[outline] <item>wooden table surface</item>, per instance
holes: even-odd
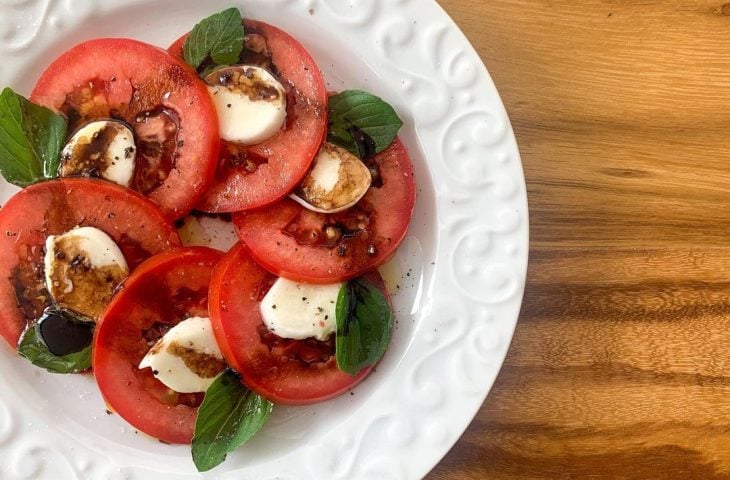
[[[523,309],[509,355],[492,393],[466,434],[428,478],[433,480],[542,479],[730,479],[730,4],[723,1],[647,0],[440,0],[476,47],[489,69],[509,111],[523,157],[531,214],[531,257]]]

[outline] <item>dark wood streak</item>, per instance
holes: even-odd
[[[730,282],[711,284],[700,282],[690,282],[682,284],[648,281],[618,286],[570,285],[557,283],[537,289],[531,288],[527,290],[522,312],[524,321],[528,322],[532,320],[541,321],[548,318],[558,321],[579,320],[611,315],[611,321],[675,322],[685,321],[689,318],[701,318],[711,315],[719,315],[730,316]]]
[[[672,386],[676,387],[685,386],[703,386],[730,387],[730,376],[716,376],[697,373],[664,373],[649,369],[642,369],[627,363],[609,363],[597,361],[590,365],[572,366],[551,366],[513,367],[518,375],[526,375],[551,377],[564,376],[589,380],[594,383],[601,383],[610,385],[619,382],[626,384],[639,384]],[[547,358],[545,364],[551,364],[551,359]]]
[[[669,446],[643,448],[638,446],[621,451],[603,454],[558,454],[541,456],[538,460],[532,455],[516,449],[512,451],[496,447],[471,450],[460,458],[449,459],[444,465],[453,472],[460,472],[458,478],[480,480],[488,478],[499,479],[513,478],[530,479],[557,478],[569,479],[610,478],[618,480],[642,480],[653,479],[671,480],[682,479],[729,480],[730,476],[717,471],[716,466],[705,461],[701,453],[695,450]],[[473,463],[480,462],[489,466],[463,476],[459,466],[467,462]],[[456,478],[435,473],[431,476],[434,480]],[[600,478],[595,475],[596,471],[601,471]]]

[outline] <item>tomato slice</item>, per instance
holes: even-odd
[[[355,207],[337,214],[322,214],[313,212],[288,199],[272,206],[254,211],[237,213],[233,216],[239,236],[257,262],[275,275],[307,283],[329,283],[357,277],[364,272],[378,267],[390,259],[404,238],[414,209],[416,197],[412,163],[403,144],[397,140],[391,147],[369,161],[371,170],[376,172],[371,188]]]
[[[287,91],[287,124],[281,132],[261,144],[247,147],[223,141],[216,180],[197,208],[210,212],[233,212],[265,206],[276,202],[291,192],[305,176],[324,139],[327,129],[327,104],[328,98],[324,79],[315,61],[300,43],[284,31],[262,22],[247,19],[244,23],[248,44],[253,37],[260,43],[264,38],[270,58],[244,50],[241,63],[272,63],[270,69],[284,86]],[[179,39],[168,49],[181,58],[186,35]]]
[[[69,121],[69,133],[90,120],[114,118],[125,122],[134,130],[137,147],[137,163],[133,185],[134,189],[150,197],[172,218],[181,218],[190,211],[213,180],[219,149],[217,114],[205,86],[191,68],[161,49],[141,42],[125,39],[99,39],[82,43],[58,57],[42,74],[31,95],[32,101],[65,114]]]
[[[101,392],[110,407],[135,428],[168,443],[190,443],[193,435],[197,410],[205,394],[182,394],[173,391],[156,379],[149,368],[140,370],[138,365],[151,347],[174,325],[191,316],[207,317],[208,290],[212,269],[223,255],[218,251],[203,247],[191,247],[163,253],[150,259],[139,267],[127,280],[99,320],[94,338],[92,366]]]
[[[218,265],[212,275],[210,293],[210,317],[217,340],[226,361],[241,374],[246,385],[261,395],[276,403],[295,405],[311,404],[329,399],[346,392],[366,377],[372,368],[365,369],[356,376],[351,376],[338,369],[334,355],[334,339],[324,342],[309,339],[300,341],[284,339],[272,333],[264,326],[259,307],[261,301],[277,278],[255,263],[244,245],[239,245],[229,252]],[[382,279],[376,272],[368,275],[369,280],[380,287],[387,297]]]
[[[144,197],[130,190],[111,183],[92,179],[68,178],[34,184],[17,193],[0,209],[0,272],[4,272],[0,280],[0,334],[14,349],[26,325],[32,325],[50,301],[45,290],[43,263],[45,241],[48,236],[62,234],[77,226],[90,226],[103,230],[119,245],[131,269],[152,255],[180,245],[180,240],[175,230],[157,206]]]

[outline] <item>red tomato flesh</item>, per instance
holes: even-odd
[[[258,266],[248,253],[245,245],[239,245],[229,252],[215,269],[211,282],[210,297],[210,316],[218,343],[227,362],[242,375],[244,383],[254,391],[276,403],[299,405],[315,403],[335,397],[349,390],[366,377],[373,367],[366,368],[355,377],[338,370],[334,354],[334,337],[326,342],[309,339],[300,341],[284,339],[272,333],[265,327],[259,309],[260,302],[277,278]],[[376,273],[368,274],[368,280],[379,286],[387,297],[381,277]]]
[[[416,195],[412,164],[404,145],[398,139],[390,148],[369,160],[370,167],[377,172],[371,188],[356,206],[338,214],[322,214],[313,212],[288,199],[267,208],[234,214],[233,218],[240,238],[248,247],[253,258],[261,265],[275,275],[306,283],[330,283],[354,278],[381,265],[390,259],[404,238],[415,206]]]
[[[17,193],[0,210],[0,272],[4,272],[0,281],[0,334],[14,349],[22,332],[28,325],[32,325],[50,301],[45,290],[43,263],[46,238],[51,235],[63,234],[77,226],[90,226],[104,231],[119,245],[131,269],[150,256],[180,245],[180,240],[175,230],[156,205],[137,193],[111,183],[93,179],[67,178],[34,184]]]
[[[219,147],[217,114],[204,84],[190,67],[159,48],[137,41],[125,39],[98,39],[79,44],[56,59],[42,74],[31,95],[31,100],[65,115],[69,121],[69,134],[88,121],[111,118],[123,121],[134,130],[137,149],[135,175],[132,188],[152,198],[172,219],[185,216],[199,200],[212,181],[217,163]]]
[[[212,269],[222,256],[220,252],[205,247],[192,247],[164,253],[150,259],[139,267],[127,280],[100,319],[95,333],[92,365],[101,393],[110,407],[135,428],[165,442],[179,444],[190,443],[194,432],[197,410],[203,398],[203,393],[185,394],[174,392],[156,379],[149,368],[139,370],[138,365],[151,347],[174,325],[191,316],[208,317],[208,289]]]
[[[287,121],[285,127],[275,136],[257,145],[245,146],[223,141],[216,180],[197,208],[209,212],[233,212],[265,206],[276,202],[290,193],[304,178],[326,135],[328,98],[324,79],[316,63],[302,45],[287,33],[275,27],[258,21],[246,20],[244,24],[247,37],[255,35],[265,39],[272,65],[271,70],[287,91]],[[186,35],[174,43],[168,50],[181,58]],[[251,51],[244,50],[242,63],[250,62]]]

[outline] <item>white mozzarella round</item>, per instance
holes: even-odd
[[[131,185],[135,173],[136,150],[133,132],[123,123],[112,120],[103,120],[89,123],[77,131],[71,138],[62,151],[60,172],[60,176],[77,176],[81,175],[99,177],[127,187]]]
[[[169,330],[148,352],[139,365],[140,369],[151,368],[156,378],[170,389],[180,393],[189,393],[204,392],[226,368],[222,355],[215,339],[209,318],[199,317],[191,317],[179,323]]]
[[[220,136],[225,140],[245,145],[253,145],[263,142],[280,131],[286,120],[286,91],[280,82],[267,70],[254,66],[233,66],[217,70],[206,77],[209,92],[216,107],[219,119]]]
[[[61,306],[69,308],[94,320],[111,298],[115,289],[130,272],[126,260],[118,246],[110,236],[95,227],[79,227],[61,235],[50,236],[46,239],[44,261],[44,269],[46,288],[55,302]]]
[[[299,283],[280,277],[273,285],[261,302],[260,309],[264,323],[269,330],[280,337],[300,340],[308,338],[314,338],[323,341],[336,331],[336,320],[335,316],[337,299],[343,283],[324,285],[316,285]]]
[[[372,176],[367,166],[357,157],[341,147],[326,142],[320,150],[315,160],[311,170],[291,197],[298,203],[310,210],[321,213],[337,213],[353,207],[367,192],[372,182]]]

